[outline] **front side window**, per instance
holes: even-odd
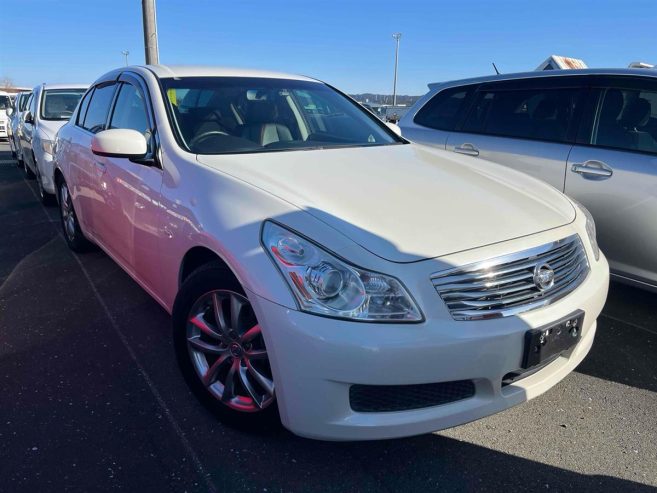
[[[131,84],[125,83],[121,85],[120,91],[115,104],[109,128],[132,129],[142,133],[147,138],[150,133],[150,126],[148,120],[146,106],[141,92]]]
[[[492,90],[479,92],[462,131],[509,137],[534,139],[558,142],[565,142],[569,123],[574,113],[578,98],[579,90],[575,88],[563,89]]]
[[[92,88],[86,93],[82,99],[76,119],[76,124],[79,126],[83,126],[84,121],[86,114],[94,89]]]
[[[44,91],[41,107],[40,119],[48,120],[68,120],[72,115],[80,99],[86,90],[82,89],[50,89]]]
[[[276,151],[321,148],[388,145],[404,142],[387,129],[383,123],[365,109],[324,84],[315,82],[280,79],[233,77],[162,78],[164,95],[169,108],[173,126],[183,147],[192,152],[202,154],[217,154]]]
[[[25,110],[26,109],[30,94],[28,93],[24,93],[20,95],[20,97],[18,105],[18,110],[21,112]]]
[[[419,110],[413,121],[419,125],[441,130],[453,130],[463,115],[463,113],[467,108],[466,102],[468,97],[472,90],[467,88],[455,88],[442,91],[437,94]]]
[[[112,129],[131,129],[140,132],[145,138],[150,150],[151,146],[151,128],[149,122],[147,110],[143,94],[134,85],[127,83],[123,83],[120,87],[112,115],[109,128]]]
[[[633,151],[657,153],[657,91],[644,91],[639,89],[608,88],[601,93],[590,143],[594,145]]]
[[[97,133],[105,129],[107,119],[110,107],[116,86],[116,84],[111,84],[103,86],[96,87],[90,100],[82,126],[84,128],[93,133]]]
[[[27,103],[27,108],[32,114],[34,117],[35,107],[35,102],[34,93],[31,93]]]

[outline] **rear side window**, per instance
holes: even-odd
[[[431,128],[442,130],[453,130],[459,122],[467,108],[467,103],[474,88],[460,87],[445,90],[438,93],[420,109],[414,119],[416,124]]]
[[[657,153],[657,91],[649,91],[638,89],[608,88],[602,92],[598,105],[596,116],[590,143],[594,145],[641,152]]]
[[[89,103],[82,127],[93,133],[97,133],[105,129],[107,119],[116,84],[112,84],[96,88]]]
[[[509,137],[544,140],[558,142],[565,142],[569,124],[575,111],[580,90],[576,88],[562,89],[491,90],[482,91],[477,94],[475,102],[462,131]]]

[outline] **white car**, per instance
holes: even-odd
[[[20,144],[20,126],[23,113],[25,110],[31,93],[26,91],[17,94],[14,101],[9,115],[8,128],[8,134],[12,157],[16,158],[19,164],[22,165],[22,156]]]
[[[0,91],[0,139],[8,139],[8,134],[9,116],[7,115],[7,111],[11,106],[11,95],[5,92]]]
[[[55,191],[55,187],[53,179],[53,146],[57,132],[71,116],[88,85],[78,84],[43,84],[34,88],[23,117],[20,129],[20,151],[26,176],[30,178],[36,177],[41,200],[45,203],[53,202]]]
[[[305,77],[247,70],[157,66],[120,68],[96,80],[56,139],[55,178],[65,239],[76,252],[94,243],[106,252],[172,315],[174,344],[183,374],[198,398],[227,422],[252,429],[280,420],[288,429],[302,436],[334,440],[380,439],[425,433],[481,418],[536,397],[560,381],[580,363],[593,344],[597,318],[608,294],[609,264],[597,246],[593,221],[586,210],[546,184],[504,167],[408,143],[356,102],[322,82]]]

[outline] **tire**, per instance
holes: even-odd
[[[275,397],[274,384],[263,338],[253,310],[241,286],[229,270],[217,263],[210,263],[195,270],[183,284],[176,298],[173,309],[173,340],[179,366],[188,385],[197,398],[224,423],[244,431],[259,432],[279,430],[281,425]],[[224,324],[217,323],[215,305],[223,315]],[[203,382],[202,375],[206,377],[207,385]],[[234,316],[237,312],[237,324]]]
[[[34,179],[36,175],[32,172],[27,163],[24,159],[23,161],[23,168],[26,180],[27,179]],[[33,158],[33,162],[37,162],[34,160],[34,156]]]
[[[36,178],[38,190],[39,197],[42,204],[47,206],[54,205],[55,201],[55,196],[45,191],[42,184],[42,179],[39,171],[37,166]]]
[[[93,244],[85,238],[80,228],[76,213],[75,212],[70,194],[66,182],[62,180],[57,187],[59,198],[59,206],[60,216],[64,237],[70,249],[75,252],[82,253],[93,249]]]

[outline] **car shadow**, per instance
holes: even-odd
[[[570,470],[436,434],[429,434],[403,439],[362,442],[320,442],[297,437],[288,432],[282,431],[265,439],[242,434],[237,441],[243,446],[241,453],[249,464],[250,450],[257,450],[258,479],[251,477],[249,486],[269,491],[384,492],[415,491],[585,491],[608,492],[655,492],[652,486],[606,475],[592,475]],[[208,472],[218,480],[223,474],[214,460],[208,460]],[[595,458],[588,457],[584,468],[595,467]],[[572,468],[579,469],[584,464],[574,463]],[[246,465],[242,473],[247,474],[250,466]],[[533,456],[537,455],[537,451],[529,451]]]
[[[657,294],[612,281],[606,305],[598,321],[598,329],[593,347],[589,355],[576,370],[577,372],[646,390],[657,392],[657,366],[655,362],[657,354]]]

